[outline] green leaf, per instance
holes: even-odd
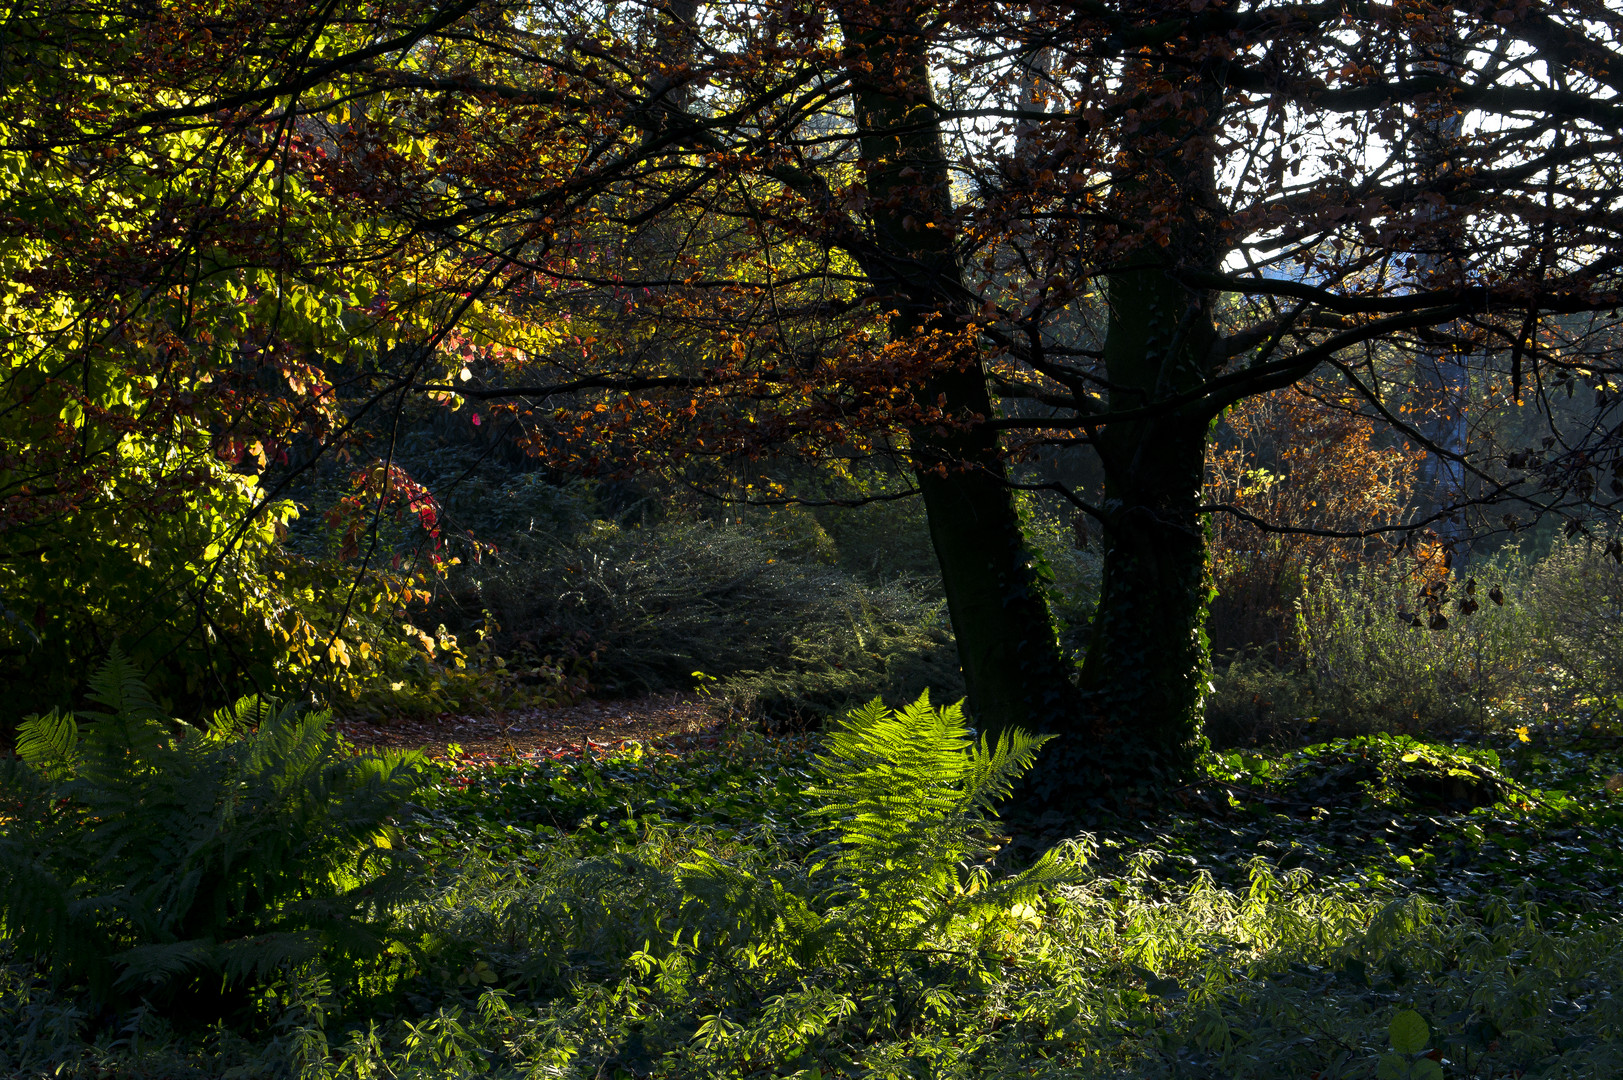
[[[16,741],[17,754],[24,760],[54,776],[60,771],[70,768],[77,751],[79,736],[77,722],[72,713],[61,713],[54,709],[45,715],[28,717],[18,727]]]
[[[1444,1073],[1440,1064],[1430,1058],[1422,1058],[1411,1067],[1409,1073],[1410,1080],[1443,1080]]]
[[[1389,1039],[1392,1047],[1398,1054],[1414,1054],[1424,1050],[1430,1037],[1429,1027],[1419,1013],[1413,1010],[1406,1009],[1398,1012],[1392,1020],[1389,1029]]]
[[[1377,1080],[1406,1080],[1409,1074],[1408,1063],[1403,1057],[1397,1054],[1382,1055],[1377,1064],[1376,1073]]]

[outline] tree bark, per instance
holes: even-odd
[[[1080,682],[1094,743],[1072,770],[1097,774],[1097,783],[1111,786],[1175,778],[1187,772],[1202,748],[1202,705],[1209,660],[1203,625],[1208,591],[1206,533],[1199,507],[1207,440],[1213,419],[1209,414],[1169,408],[1138,421],[1112,423],[1097,440],[1105,475],[1103,535],[1105,548],[1101,590]],[[1113,409],[1154,408],[1156,400],[1200,380],[1213,337],[1208,300],[1174,281],[1162,268],[1144,267],[1113,275],[1108,291],[1111,310],[1105,353]]]
[[[975,421],[991,417],[993,407],[978,358],[971,349],[928,379],[917,394],[921,406],[942,406],[956,424],[921,425],[910,432],[910,450],[941,572],[968,693],[968,709],[978,729],[989,734],[1011,728],[1062,732],[1076,720],[1076,696],[1010,490],[997,432]],[[929,65],[917,19],[898,19],[887,9],[882,30],[874,8],[854,3],[838,9],[856,92],[857,121],[871,209],[872,239],[857,253],[869,278],[891,303],[890,338],[902,342],[935,332],[960,334],[968,296],[954,249],[949,174],[930,89]]]
[[[1075,744],[1066,773],[1110,789],[1175,781],[1188,775],[1206,744],[1201,730],[1210,659],[1204,624],[1209,592],[1206,530],[1200,506],[1206,447],[1217,414],[1199,393],[1220,365],[1213,293],[1182,284],[1179,271],[1215,271],[1219,262],[1219,212],[1209,130],[1220,104],[1219,82],[1194,71],[1150,63],[1128,74],[1144,87],[1177,82],[1193,93],[1129,141],[1112,195],[1123,218],[1159,225],[1159,236],[1146,227],[1137,249],[1107,272],[1108,325],[1103,353],[1111,421],[1098,430],[1095,441],[1105,476],[1102,522],[1105,548],[1101,590],[1080,679],[1085,727],[1092,741]]]

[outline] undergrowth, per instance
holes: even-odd
[[[391,911],[410,890],[409,868],[387,840],[391,819],[420,780],[413,755],[357,756],[344,752],[323,716],[246,698],[201,729],[164,717],[127,659],[117,650],[92,681],[92,700],[107,710],[30,718],[19,728],[18,759],[0,759],[0,792],[12,812],[0,837],[0,939],[41,966],[53,982],[79,989],[90,1006],[135,1006],[196,1015],[226,1015],[235,993],[319,958],[327,966],[361,962],[380,953],[392,938]]]
[[[1249,652],[1227,656],[1214,675],[1207,711],[1209,735],[1220,745],[1293,745],[1333,736],[1384,732],[1426,736],[1463,731],[1504,732],[1553,717],[1605,716],[1623,699],[1623,656],[1613,632],[1623,603],[1623,567],[1596,544],[1559,540],[1545,557],[1532,560],[1511,548],[1476,560],[1457,576],[1417,576],[1403,564],[1366,565],[1345,574],[1325,573],[1296,599],[1293,631],[1282,659]]]
[[[464,586],[446,601],[468,617],[488,609],[501,623],[500,647],[505,653],[562,656],[585,648],[591,651],[590,678],[599,693],[623,694],[692,689],[695,670],[718,679],[712,690],[728,709],[772,727],[792,726],[841,712],[879,693],[891,700],[911,699],[927,688],[962,688],[957,658],[939,589],[907,576],[872,582],[833,564],[832,542],[808,513],[782,511],[761,522],[669,521],[641,528],[599,521],[568,538],[539,534],[519,538],[485,567],[469,571]]]
[[[0,1071],[17,1076],[583,1077],[1300,1077],[1461,1078],[1617,1075],[1623,936],[1615,915],[1623,832],[1617,739],[1608,728],[1525,730],[1490,750],[1389,737],[1346,740],[1286,753],[1214,757],[1206,780],[1048,847],[1004,836],[991,802],[1037,749],[1035,744],[973,745],[958,713],[920,703],[899,712],[860,710],[823,740],[744,738],[681,758],[648,746],[568,761],[438,764],[393,841],[424,860],[419,896],[393,905],[392,932],[409,946],[356,979],[320,961],[288,963],[233,1024],[200,1029],[139,1005],[97,1011],[15,951],[0,973]]]

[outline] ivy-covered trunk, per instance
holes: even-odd
[[[1139,269],[1117,275],[1110,284],[1111,318],[1105,351],[1114,409],[1144,408],[1148,415],[1137,421],[1112,423],[1101,435],[1098,446],[1105,473],[1103,579],[1080,682],[1093,741],[1083,763],[1105,785],[1174,778],[1189,769],[1201,745],[1201,707],[1209,662],[1203,625],[1206,603],[1206,534],[1199,506],[1210,414],[1151,405],[1176,385],[1196,383],[1212,337],[1201,299],[1158,269]]]
[[[1215,193],[1208,124],[1217,113],[1218,83],[1152,62],[1131,74],[1147,87],[1181,79],[1194,92],[1179,107],[1165,111],[1128,142],[1112,195],[1121,218],[1150,223],[1138,246],[1107,273],[1108,326],[1104,346],[1110,422],[1097,429],[1095,441],[1106,480],[1101,509],[1105,553],[1101,591],[1081,675],[1084,722],[1093,742],[1070,750],[1081,755],[1069,772],[1110,788],[1175,780],[1189,773],[1202,747],[1202,707],[1210,664],[1203,626],[1208,598],[1206,533],[1200,507],[1206,448],[1217,408],[1204,392],[1221,365],[1211,291],[1187,284],[1190,273],[1216,271],[1222,215]]]
[[[891,305],[890,336],[894,343],[922,342],[948,357],[920,387],[916,398],[924,408],[942,407],[949,424],[920,423],[909,434],[915,472],[941,571],[974,723],[984,733],[1012,727],[1059,732],[1076,721],[1077,702],[1070,669],[1060,652],[1047,602],[1034,573],[995,430],[976,423],[994,412],[973,342],[963,342],[966,291],[954,249],[949,175],[929,82],[929,63],[917,22],[894,17],[894,9],[884,8],[884,27],[874,25],[875,9],[856,3],[839,11],[854,84],[872,226],[871,239],[854,247],[868,277]]]

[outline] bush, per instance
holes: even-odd
[[[1227,413],[1208,457],[1205,502],[1232,507],[1278,526],[1350,532],[1404,521],[1423,454],[1405,448],[1379,445],[1373,420],[1336,405],[1333,393],[1322,400],[1294,386],[1242,402]],[[1238,516],[1218,512],[1211,519],[1212,577],[1217,592],[1205,626],[1216,657],[1255,652],[1274,662],[1292,663],[1299,658],[1292,614],[1295,602],[1323,578],[1390,558],[1394,551],[1380,541],[1264,531]]]
[[[19,728],[19,759],[0,760],[0,786],[12,815],[0,837],[0,937],[62,981],[84,985],[94,999],[140,999],[171,1009],[203,992],[258,982],[320,957],[329,962],[375,954],[389,938],[386,915],[405,890],[407,868],[388,842],[388,823],[418,782],[415,761],[410,755],[356,756],[347,753],[322,713],[304,715],[251,698],[217,714],[206,731],[162,716],[130,662],[116,652],[93,680],[93,697],[107,712],[32,717]]]
[[[1103,559],[1097,547],[1088,542],[1085,521],[1065,504],[1046,503],[1028,494],[1022,504],[1024,533],[1035,559],[1037,569],[1045,587],[1062,647],[1079,660],[1085,650],[1090,626],[1097,604],[1102,579]]]
[[[1293,745],[1302,739],[1309,724],[1316,720],[1314,694],[1305,672],[1297,668],[1283,667],[1259,654],[1230,656],[1228,663],[1214,668],[1205,708],[1205,733],[1216,747]]]
[[[1530,634],[1538,645],[1542,675],[1554,693],[1549,702],[1551,710],[1601,707],[1623,695],[1623,641],[1617,630],[1623,619],[1623,565],[1584,541],[1555,542],[1549,555],[1532,567],[1522,592],[1531,626]]]
[[[832,541],[839,568],[868,582],[883,583],[902,577],[926,581],[935,581],[940,573],[922,500],[910,499],[876,502],[855,507],[823,506],[809,511]]]
[[[1540,651],[1525,599],[1500,587],[1505,604],[1494,603],[1472,578],[1463,586],[1447,581],[1419,582],[1401,564],[1365,568],[1341,580],[1328,579],[1304,596],[1298,607],[1298,634],[1318,713],[1350,731],[1386,731],[1412,734],[1468,727],[1483,728],[1524,712],[1536,687]],[[1426,588],[1457,590],[1461,595],[1428,609]],[[1509,578],[1525,577],[1519,564],[1483,568]]]
[[[1585,543],[1557,543],[1546,558],[1533,563],[1511,550],[1473,564],[1462,576],[1420,572],[1409,562],[1372,565],[1341,577],[1327,577],[1297,602],[1297,637],[1302,657],[1299,665],[1277,664],[1257,656],[1239,656],[1215,673],[1207,711],[1211,736],[1220,745],[1298,742],[1313,724],[1313,738],[1387,731],[1414,735],[1463,729],[1506,729],[1546,717],[1608,707],[1623,694],[1623,652],[1613,631],[1623,610],[1623,568]]]
[[[671,522],[626,529],[602,521],[572,542],[535,537],[509,550],[500,561],[470,575],[471,585],[454,598],[462,610],[488,608],[506,630],[501,650],[556,656],[595,651],[592,679],[599,691],[623,694],[693,688],[696,670],[721,680],[712,689],[732,708],[756,718],[785,721],[830,713],[878,693],[895,699],[915,696],[928,685],[962,693],[944,603],[911,578],[872,585],[826,563],[833,556],[827,536],[808,513],[798,511],[777,513],[758,524]]]

